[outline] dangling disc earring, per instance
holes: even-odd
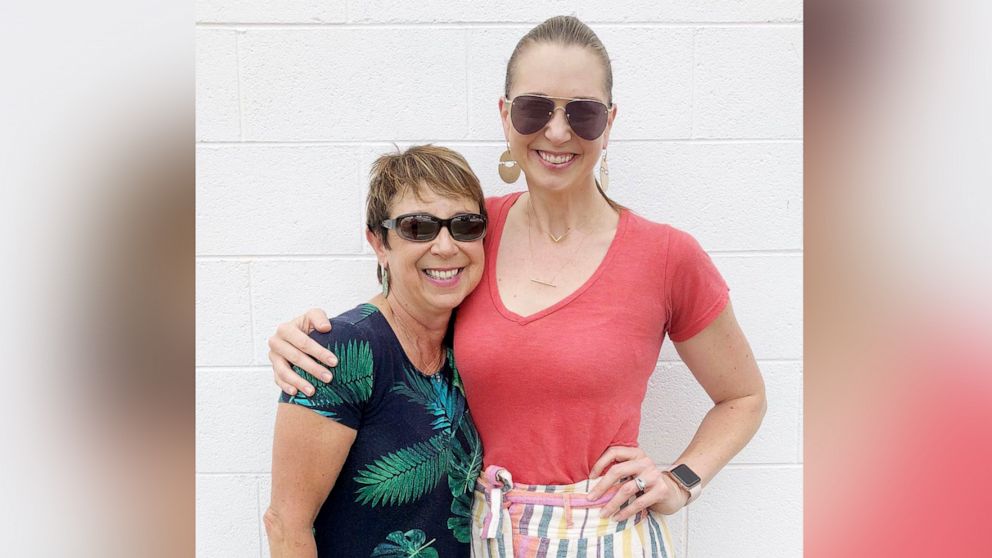
[[[519,165],[513,158],[507,143],[507,148],[500,156],[498,166],[498,172],[500,177],[505,183],[510,184],[517,181],[521,172]]]
[[[604,192],[607,191],[609,184],[609,172],[607,158],[607,152],[604,148],[603,153],[601,160],[599,171],[599,183],[601,188]]]

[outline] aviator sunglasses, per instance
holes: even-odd
[[[428,242],[434,240],[438,235],[442,227],[446,227],[454,241],[466,242],[478,240],[484,237],[487,227],[487,218],[480,214],[460,214],[447,219],[442,219],[426,213],[414,213],[401,215],[394,218],[382,221],[382,226],[395,231],[400,237],[413,242]]]
[[[523,135],[536,133],[546,126],[552,119],[555,111],[559,108],[564,111],[567,120],[571,128],[577,135],[586,140],[594,140],[602,135],[607,125],[610,107],[601,102],[589,99],[574,99],[528,95],[520,95],[509,101],[510,107],[510,120],[517,132]],[[562,107],[556,107],[555,100],[568,102]]]

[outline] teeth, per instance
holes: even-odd
[[[440,280],[445,280],[450,279],[459,273],[460,269],[447,270],[443,270],[425,269],[425,273],[432,278]]]
[[[562,164],[567,162],[574,158],[575,154],[567,154],[555,155],[547,153],[542,151],[537,151],[543,159],[553,164]]]

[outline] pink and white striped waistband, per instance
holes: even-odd
[[[564,508],[567,525],[572,526],[572,509],[601,508],[610,501],[619,489],[619,486],[612,488],[595,500],[589,499],[587,493],[580,491],[583,485],[588,485],[588,481],[569,485],[549,486],[538,486],[542,491],[535,491],[533,486],[513,482],[511,472],[496,465],[490,465],[479,478],[476,484],[476,490],[484,493],[487,505],[486,513],[482,520],[482,537],[488,539],[496,538],[501,530],[504,513],[494,513],[494,510],[505,510],[514,504],[551,506]]]

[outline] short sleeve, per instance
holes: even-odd
[[[338,357],[339,362],[333,371],[333,380],[329,383],[325,383],[315,378],[305,371],[295,366],[292,369],[316,388],[315,395],[308,397],[302,393],[292,396],[285,393],[281,394],[280,401],[303,406],[356,430],[361,426],[364,413],[372,397],[374,378],[374,368],[372,348],[369,341],[355,325],[333,320],[331,333],[312,332],[311,337]]]
[[[669,235],[667,265],[665,282],[666,284],[669,310],[667,329],[670,338],[676,342],[688,340],[707,327],[725,308],[729,300],[728,286],[708,255],[691,235],[673,228]]]

